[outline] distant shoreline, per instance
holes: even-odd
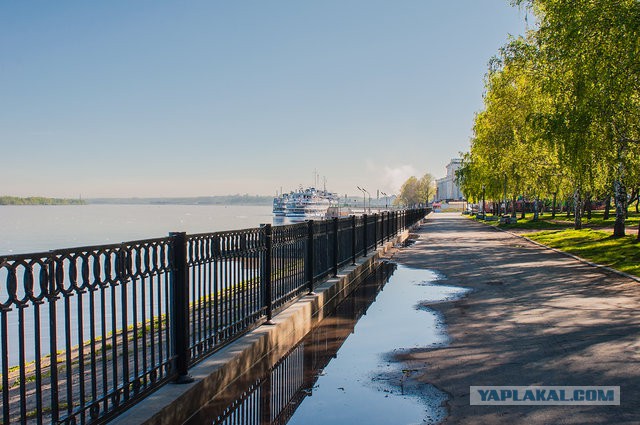
[[[98,198],[76,199],[36,197],[26,197],[0,196],[0,206],[54,205],[235,205],[258,206],[267,206],[272,205],[273,197],[269,196],[231,195],[223,196],[191,197],[143,198],[139,197],[127,198]]]
[[[4,196],[0,196],[0,206],[17,206],[40,205],[85,205],[87,201],[80,199],[51,198],[43,197],[24,197]]]
[[[232,205],[263,206],[272,205],[273,201],[273,196],[247,195],[226,195],[222,196],[190,197],[147,198],[90,198],[85,201],[89,204],[109,204],[132,205]]]

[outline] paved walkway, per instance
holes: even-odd
[[[434,305],[433,309],[442,313],[451,342],[447,347],[413,352],[406,357],[412,369],[423,371],[420,379],[450,393],[448,424],[640,424],[640,284],[537,246],[522,239],[454,214],[431,214],[420,230],[420,241],[412,247],[400,250],[394,259],[404,265],[437,270],[445,276],[444,284],[466,287],[473,290],[462,300]],[[621,406],[469,406],[469,389],[471,385],[610,385],[621,386]]]

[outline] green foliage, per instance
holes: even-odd
[[[427,173],[419,179],[414,176],[409,177],[402,186],[400,192],[400,194],[396,199],[395,203],[409,206],[413,206],[430,202],[435,197],[435,180],[431,174]]]
[[[575,195],[575,227],[581,227],[580,209],[585,199],[615,195],[617,227],[616,234],[623,236],[628,187],[640,187],[640,34],[640,2],[636,0],[597,1],[581,0],[570,2],[559,0],[511,0],[512,4],[526,7],[538,18],[536,28],[525,36],[510,40],[490,62],[485,84],[484,108],[476,115],[470,151],[463,155],[463,165],[456,176],[467,199],[477,201],[484,185],[488,199],[524,197],[528,199],[550,198],[553,193],[562,199]]]

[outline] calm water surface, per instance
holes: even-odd
[[[191,233],[200,233],[256,227],[263,223],[272,223],[272,206],[170,205],[84,205],[82,206],[0,206],[0,255],[17,254],[46,251],[55,249],[89,245],[118,243],[126,241],[167,236],[169,232],[180,231]]]
[[[466,290],[437,282],[443,278],[431,270],[420,270],[399,266],[386,284],[370,281],[364,283],[340,305],[335,313],[328,317],[268,373],[256,378],[252,371],[240,378],[187,422],[188,425],[214,424],[219,425],[295,424],[306,425],[347,424],[388,425],[439,423],[445,418],[446,411],[443,405],[447,395],[430,385],[420,383],[414,378],[422,372],[406,370],[406,364],[395,360],[395,355],[411,349],[436,346],[446,344],[448,340],[441,317],[436,311],[422,306],[422,302],[435,302],[460,297]]]

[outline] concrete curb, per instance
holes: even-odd
[[[499,231],[500,231],[525,240],[539,247],[567,256],[587,265],[605,270],[640,283],[640,278],[622,271],[601,264],[595,263],[578,256],[571,253],[554,248],[533,240],[525,236],[485,223],[479,223]]]
[[[226,388],[258,362],[272,366],[310,331],[321,320],[334,309],[339,302],[346,298],[373,269],[378,258],[397,243],[402,242],[409,236],[410,229],[403,231],[395,240],[385,243],[381,248],[357,260],[356,265],[343,268],[336,277],[327,279],[317,284],[314,293],[302,297],[273,317],[273,325],[262,325],[216,352],[189,370],[195,382],[181,385],[171,384],[165,385],[109,422],[111,424],[126,425],[131,424],[170,425],[184,422],[217,394],[223,392]]]

